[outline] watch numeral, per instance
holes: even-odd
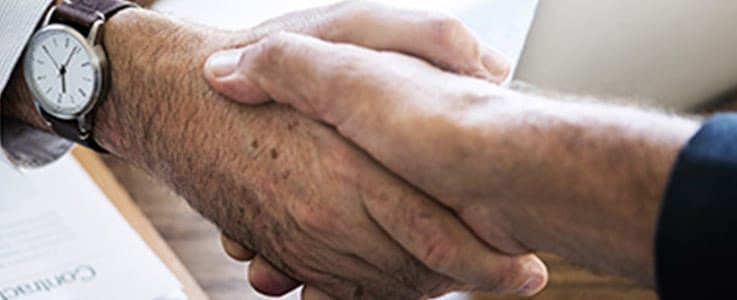
[[[40,75],[42,76],[37,76],[37,77],[36,79],[40,81],[43,80],[44,80],[48,77],[45,75]]]
[[[81,96],[85,97],[87,96],[85,92],[80,88],[79,87],[78,91],[81,95]]]
[[[91,82],[92,80],[92,79],[87,77],[83,77],[82,79],[87,82]]]
[[[81,67],[86,67],[91,66],[91,63],[90,62],[86,62],[82,64],[81,63]]]
[[[40,64],[41,65],[45,65],[45,62],[39,59],[36,59],[36,63]]]
[[[56,38],[52,38],[53,45],[54,44],[57,48],[59,46],[57,41]]]
[[[65,48],[66,50],[69,46],[70,41],[69,38],[66,38],[65,43]]]
[[[54,88],[50,87],[46,90],[46,94],[50,94],[52,91],[53,89]]]

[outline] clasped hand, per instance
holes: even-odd
[[[505,80],[509,73],[509,65],[499,53],[485,46],[457,19],[434,13],[402,10],[366,2],[345,2],[337,5],[290,14],[265,23],[252,30],[265,36],[254,44],[214,53],[205,65],[205,75],[211,86],[233,100],[249,104],[259,104],[272,100],[289,104],[308,116],[326,123],[374,157],[365,159],[363,153],[337,143],[325,143],[338,156],[315,153],[316,158],[349,179],[331,183],[355,187],[318,185],[310,188],[325,191],[335,199],[313,199],[284,205],[298,227],[310,239],[322,241],[293,249],[300,264],[292,265],[277,253],[268,259],[258,255],[250,268],[250,279],[255,288],[271,296],[286,293],[305,281],[304,299],[406,299],[440,295],[453,290],[477,289],[528,296],[538,293],[547,283],[547,271],[543,263],[511,234],[501,209],[493,211],[478,205],[488,187],[478,178],[472,178],[463,157],[474,149],[472,144],[452,144],[458,131],[453,118],[472,118],[467,108],[488,101],[480,92],[500,89],[495,85]],[[225,232],[224,245],[228,254],[242,260],[251,260],[261,249],[252,239]],[[292,182],[298,185],[314,184],[309,182]],[[306,149],[288,149],[284,151],[302,151]],[[480,91],[476,96],[467,91]]]

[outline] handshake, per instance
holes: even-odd
[[[105,148],[169,185],[197,210],[223,230],[225,250],[236,259],[251,260],[250,280],[255,288],[269,295],[281,295],[305,283],[303,299],[423,299],[459,290],[483,290],[531,297],[547,284],[548,270],[535,253],[548,251],[595,270],[628,278],[646,287],[654,284],[653,242],[657,215],[670,170],[680,149],[697,129],[698,123],[680,117],[591,101],[517,92],[497,85],[507,79],[511,68],[502,55],[481,43],[459,20],[435,13],[397,9],[360,0],[288,14],[242,32],[221,31],[176,21],[142,9],[126,9],[107,22],[105,44],[113,72],[109,97],[96,113],[95,139]]]

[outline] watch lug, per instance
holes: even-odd
[[[49,25],[51,19],[56,10],[56,6],[53,6],[45,16],[41,27],[45,27],[45,26]]]
[[[77,119],[78,123],[78,127],[79,137],[82,141],[88,139],[91,134],[92,129],[91,114],[84,114]]]
[[[94,22],[91,28],[87,37],[89,44],[94,46],[98,45],[102,42],[103,26],[105,23],[105,19],[103,15],[101,15],[99,20]]]

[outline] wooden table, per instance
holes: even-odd
[[[189,208],[185,202],[164,186],[156,182],[143,173],[114,158],[104,157],[105,162],[141,209],[145,213],[162,236],[212,300],[243,300],[260,299],[247,284],[243,266],[228,259],[221,250],[218,231],[211,224]],[[552,276],[549,287],[540,295],[534,298],[540,300],[581,300],[585,299],[608,300],[631,299],[643,300],[656,299],[653,293],[621,280],[594,275],[582,269],[570,265],[555,257],[547,255],[543,258],[549,265]],[[501,297],[490,295],[474,295],[471,299],[478,300],[505,299],[519,299],[514,297]]]

